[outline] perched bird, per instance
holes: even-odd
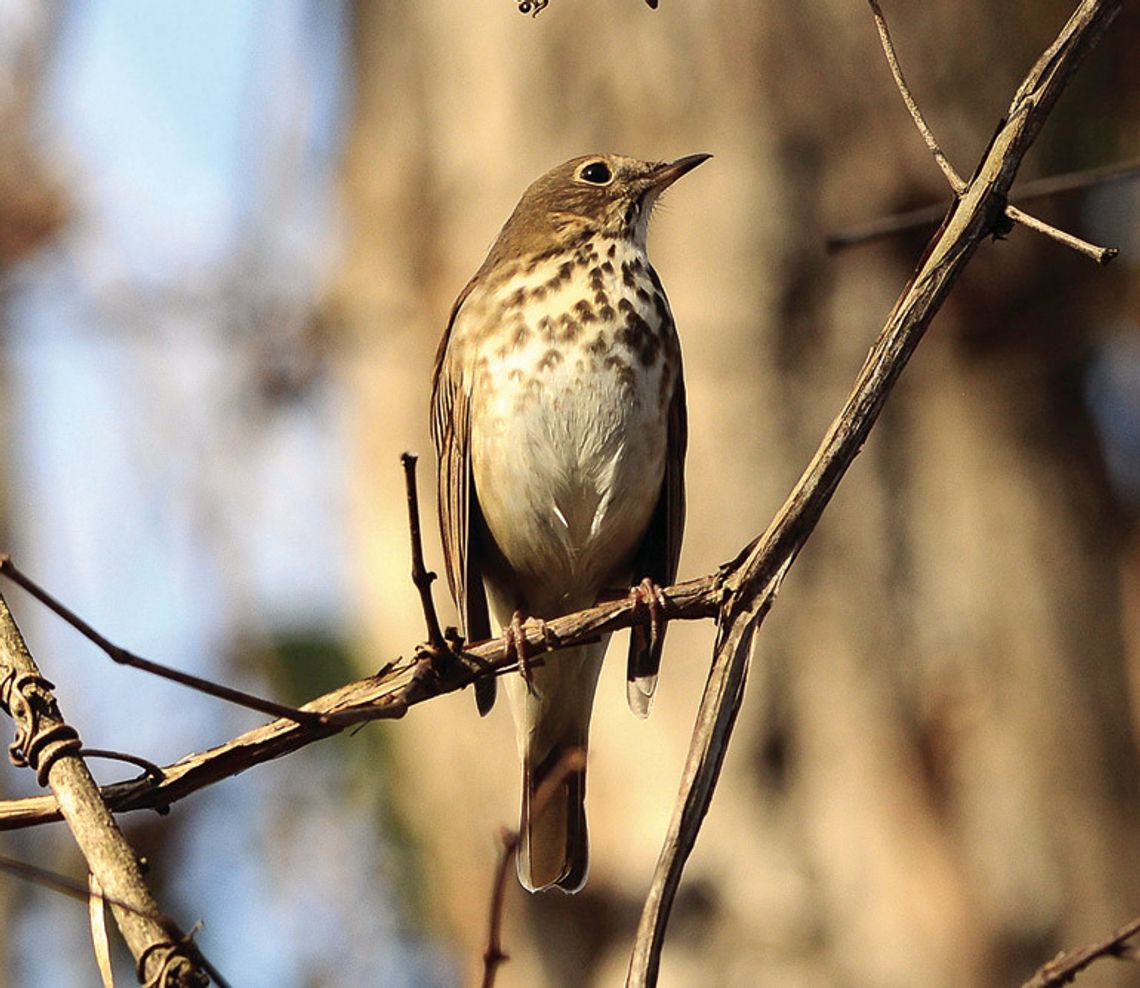
[[[674,581],[683,530],[686,415],[680,348],[669,304],[645,249],[653,203],[668,186],[710,157],[704,153],[655,164],[607,153],[570,159],[529,186],[484,261],[455,303],[439,349],[433,378],[432,433],[437,452],[440,519],[449,582],[468,641],[481,640],[502,629],[516,645],[524,675],[506,678],[524,773],[518,875],[531,892],[553,886],[575,893],[585,882],[588,862],[584,758],[595,688],[608,638],[551,655],[529,670],[522,647],[521,621],[553,618],[626,593],[634,593],[659,625],[658,586]],[[627,693],[631,708],[647,716],[660,660],[660,635],[641,629],[631,635]],[[477,705],[486,714],[495,700],[495,680],[476,683]],[[581,753],[573,770],[552,776],[572,751]],[[548,777],[551,783],[540,800],[535,795]]]

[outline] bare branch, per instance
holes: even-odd
[[[868,0],[879,34],[882,46],[898,90],[920,134],[948,181],[955,196],[961,196],[966,185],[940,148],[913,97],[902,73],[885,18],[877,0]],[[1118,249],[1098,247],[1035,218],[1014,206],[1007,205],[1002,209],[1009,221],[1019,223],[1089,257],[1100,264],[1105,264],[1119,254]],[[1062,46],[1045,53],[1037,65],[1048,63],[1062,51]],[[1015,107],[1024,94],[1020,90],[1014,100]]]
[[[142,912],[135,904],[109,897],[98,884],[93,874],[89,873],[88,887],[66,875],[23,861],[0,854],[0,872],[4,873],[82,902],[87,901],[93,914],[97,905],[99,909],[110,906],[137,913],[141,916],[154,917],[151,913]],[[197,960],[219,988],[229,988],[229,984],[194,945]],[[162,923],[169,924],[170,920],[164,916],[158,916]]]
[[[1106,264],[1119,255],[1119,249],[1114,247],[1100,247],[1057,228],[1025,212],[1011,204],[1006,207],[1005,215],[1010,219],[1047,236],[1061,244],[1082,254],[1102,265]]]
[[[81,756],[86,759],[96,758],[120,761],[132,764],[142,769],[147,776],[155,780],[161,779],[163,774],[162,769],[154,762],[134,754],[106,749],[90,748],[85,746],[80,751]]]
[[[502,948],[501,935],[502,917],[511,865],[514,861],[521,841],[521,835],[519,831],[503,827],[500,832],[501,850],[493,878],[489,917],[488,943],[483,955],[483,977],[481,982],[482,988],[493,988],[498,967],[511,958]]]
[[[92,934],[92,942],[98,968],[104,988],[114,988],[114,982],[110,951],[110,944],[106,919],[106,907],[101,887],[96,876],[89,874],[89,888],[90,892],[88,904],[90,929]]]
[[[0,553],[0,572],[38,600],[105,652],[115,662],[161,677],[223,700],[272,716],[289,718],[304,722],[314,720],[315,715],[163,665],[136,655],[112,643],[73,611],[18,569],[6,553]]]
[[[1012,195],[1020,201],[1027,201],[1059,194],[1085,190],[1119,182],[1130,181],[1140,177],[1140,161],[1132,160],[1126,162],[1075,171],[1037,179],[1014,186]]]
[[[418,458],[408,451],[401,455],[401,462],[404,468],[412,562],[412,580],[419,593],[424,614],[428,644],[433,650],[448,651],[434,605],[431,590],[436,574],[426,569],[422,545],[415,467]]]
[[[529,14],[533,17],[537,17],[537,15],[549,5],[550,0],[515,0],[519,12],[523,14]],[[646,4],[652,9],[656,10],[658,6],[659,0],[645,0]]]
[[[515,861],[521,841],[521,833],[504,828],[500,831],[501,851],[494,875],[489,912],[488,942],[483,956],[484,968],[482,988],[493,988],[498,967],[510,958],[502,949],[501,936],[502,917],[511,863]],[[571,774],[584,770],[586,766],[586,749],[576,747],[566,751],[554,768],[538,787],[533,800],[533,812],[539,813]]]
[[[1024,202],[1066,193],[1085,190],[1119,182],[1134,180],[1140,176],[1140,161],[1132,161],[1072,172],[1016,184],[1011,191],[1011,198]],[[881,239],[899,233],[936,224],[945,214],[945,207],[942,203],[887,216],[828,235],[825,241],[826,248],[831,251]]]
[[[1076,975],[1100,958],[1113,957],[1135,960],[1135,948],[1126,943],[1140,932],[1140,916],[1118,930],[1105,940],[1079,948],[1063,952],[1040,968],[1030,979],[1023,984],[1021,988],[1058,988],[1073,981]]]
[[[747,580],[730,597],[722,617],[710,673],[697,716],[693,737],[682,775],[678,800],[642,911],[627,978],[627,985],[655,985],[668,919],[685,864],[692,849],[711,800],[743,696],[754,631],[772,605],[784,577],[794,560],[794,553],[788,556],[767,585],[758,591]]]
[[[100,790],[109,807],[116,812],[145,808],[166,809],[172,803],[211,784],[335,734],[346,728],[369,720],[401,718],[410,706],[468,686],[477,678],[516,669],[517,659],[501,637],[467,647],[462,655],[470,664],[440,669],[427,659],[400,660],[389,664],[376,675],[347,684],[306,704],[303,709],[320,715],[309,724],[281,718],[247,732],[223,744],[203,752],[190,754],[161,769],[162,779],[144,778],[111,784]],[[547,661],[562,649],[596,639],[601,634],[631,626],[638,618],[633,600],[622,598],[546,622],[546,629],[532,621],[522,626],[527,645],[535,653],[550,651]],[[717,614],[724,575],[723,571],[663,589],[671,620],[704,620]],[[0,830],[20,829],[59,819],[58,803],[50,796],[0,802]]]
[[[887,23],[877,0],[868,0],[880,38],[882,47],[896,85],[916,127],[939,167],[942,171],[955,195],[960,195],[967,185],[942,151],[912,95],[903,75],[893,44]]]

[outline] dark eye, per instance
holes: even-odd
[[[579,177],[583,180],[590,183],[600,185],[604,185],[611,181],[613,176],[610,169],[606,163],[602,161],[595,161],[584,166],[579,173]]]

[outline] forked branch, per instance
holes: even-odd
[[[1023,202],[1140,179],[1140,161],[1132,160],[1115,164],[1045,177],[1014,185],[1011,195]],[[829,234],[825,242],[828,250],[833,251],[881,239],[907,231],[933,226],[945,215],[945,206],[938,204],[890,215]],[[1105,262],[1118,255],[1116,248],[1105,248]]]
[[[917,129],[947,180],[955,196],[961,196],[968,185],[961,177],[941,149],[911,93],[900,66],[885,17],[877,0],[868,0],[878,31],[882,47],[896,85]],[[1003,208],[1004,214],[1011,223],[1018,223],[1045,235],[1101,264],[1105,264],[1118,255],[1118,249],[1100,247],[1059,229],[1029,214],[1013,205],[1005,204]],[[1038,63],[1039,67],[1056,53],[1048,50]],[[1013,106],[1018,104],[1019,91]]]

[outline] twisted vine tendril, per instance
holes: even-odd
[[[34,769],[40,786],[46,786],[51,768],[60,757],[79,752],[81,744],[77,731],[65,723],[43,723],[43,715],[51,713],[54,706],[50,691],[54,688],[53,684],[41,675],[9,669],[0,684],[0,704],[10,713],[16,728],[15,738],[9,746],[9,757],[14,765]]]

